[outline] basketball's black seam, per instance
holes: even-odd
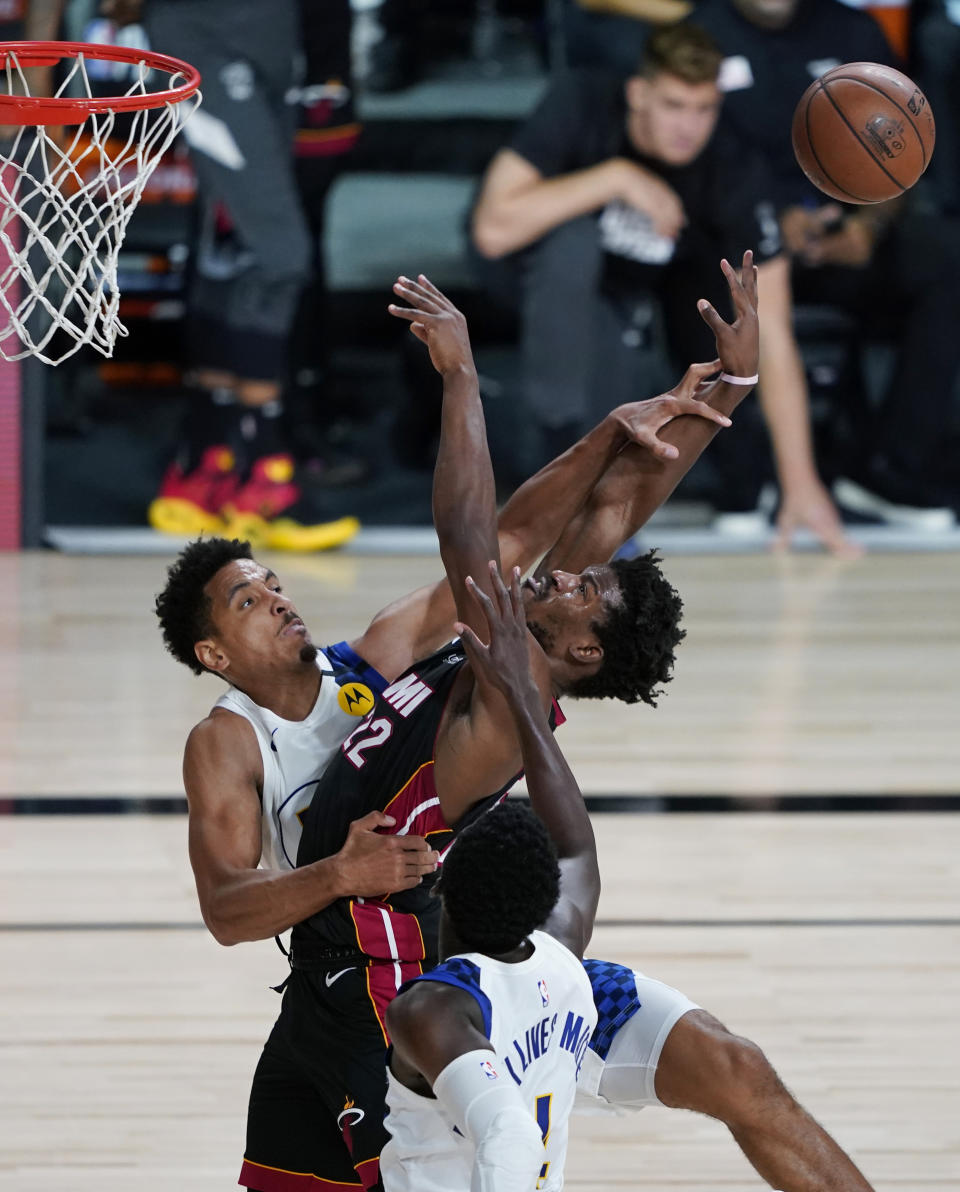
[[[826,169],[818,154],[810,125],[812,102],[818,90],[815,90],[805,106],[804,119],[808,141],[808,147],[823,175],[836,189],[841,191],[851,199],[857,199],[862,202],[870,202],[866,199],[860,199],[850,191],[848,187],[842,186]],[[817,80],[818,89],[827,95],[826,89],[823,85],[822,80]]]
[[[923,170],[927,169],[928,161],[923,137],[909,110],[902,107],[895,98],[874,84],[854,76],[839,75],[831,77],[830,81],[842,79],[866,86],[875,91],[889,101],[900,111],[910,124],[916,135],[920,146],[923,159]]]
[[[858,132],[838,104],[832,97],[826,85],[821,82],[821,88],[835,110],[851,132],[856,142],[868,156],[869,160],[875,163],[888,178],[892,182],[899,188],[902,195],[908,188],[901,184],[898,179],[889,172],[884,165],[868,148],[862,141]],[[889,201],[887,200],[862,200],[866,202],[877,201]],[[886,93],[877,91],[882,95]],[[859,83],[859,80],[852,80]]]

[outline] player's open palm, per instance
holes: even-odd
[[[410,304],[405,308],[392,303],[387,308],[394,317],[407,321],[413,334],[427,345],[433,365],[442,376],[461,369],[473,371],[474,365],[466,321],[462,313],[421,273],[416,282],[401,275],[393,287],[395,293]]]
[[[721,263],[735,313],[735,320],[728,324],[707,300],[701,299],[697,305],[701,316],[715,334],[718,358],[722,361],[723,371],[732,376],[751,377],[757,374],[759,357],[758,285],[752,250],[747,250],[743,256],[740,275],[725,258]]]
[[[609,416],[616,422],[629,440],[647,448],[656,458],[672,461],[678,457],[678,448],[659,439],[658,432],[676,417],[683,415],[691,415],[705,418],[723,427],[730,427],[731,419],[695,397],[701,383],[721,368],[720,359],[708,362],[690,365],[679,383],[666,393],[653,398],[623,405],[613,410]]]
[[[487,682],[505,695],[513,705],[532,699],[539,702],[540,695],[533,678],[529,663],[528,634],[519,577],[519,568],[514,568],[509,589],[504,584],[495,560],[489,563],[492,597],[483,592],[470,576],[465,584],[481,608],[487,627],[488,644],[484,644],[471,628],[461,622],[456,627],[476,679]]]

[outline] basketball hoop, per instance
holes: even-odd
[[[0,42],[0,125],[17,127],[11,143],[0,147],[0,355],[7,362],[33,355],[48,364],[58,364],[87,344],[110,358],[117,337],[128,334],[118,316],[117,258],[131,216],[156,165],[200,100],[200,75],[192,66],[169,56],[127,47],[64,42]],[[94,97],[85,64],[87,59],[129,64],[134,78],[122,96]],[[73,60],[53,96],[31,96],[25,69],[54,66],[64,59]],[[51,343],[59,331],[74,342]],[[166,90],[153,85],[158,76],[167,81]]]

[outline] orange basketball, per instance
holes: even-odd
[[[916,182],[930,162],[935,140],[934,118],[925,96],[909,78],[897,70],[879,64],[859,62],[842,65],[828,71],[805,91],[795,110],[792,127],[792,144],[798,164],[812,183],[831,198],[850,203],[863,204],[882,202],[902,194]]]

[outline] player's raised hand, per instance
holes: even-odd
[[[679,383],[666,393],[646,400],[626,404],[616,408],[608,416],[617,424],[628,439],[647,448],[657,459],[670,460],[676,459],[679,453],[676,447],[659,439],[658,432],[674,418],[683,415],[692,415],[705,418],[727,428],[732,424],[730,418],[695,397],[703,381],[721,369],[721,361],[716,359],[709,362],[690,365]]]
[[[409,323],[412,333],[427,345],[433,365],[442,376],[460,370],[475,370],[465,316],[421,273],[416,282],[402,275],[393,286],[394,292],[409,304],[406,308],[392,303],[387,306],[390,314]]]
[[[514,567],[509,588],[503,583],[497,563],[490,560],[489,569],[493,597],[489,596],[468,576],[465,581],[469,591],[481,607],[487,627],[488,644],[484,644],[469,626],[459,622],[455,626],[476,678],[488,682],[506,696],[511,705],[526,704],[531,700],[539,704],[540,698],[530,667],[525,613],[520,585],[520,569]]]
[[[724,371],[732,376],[747,377],[757,374],[759,357],[759,334],[757,284],[757,269],[753,262],[753,250],[747,250],[743,256],[740,276],[725,258],[721,263],[721,268],[726,279],[735,314],[734,322],[728,324],[707,300],[701,299],[697,305],[701,316],[714,333],[719,357]]]

